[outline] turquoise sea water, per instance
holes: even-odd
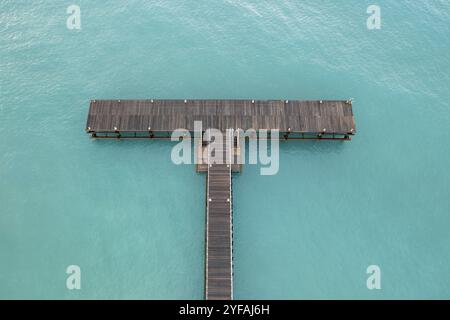
[[[100,298],[203,299],[204,245],[204,176],[196,174],[193,166],[175,166],[170,160],[171,143],[152,141],[92,141],[84,132],[89,99],[162,98],[353,99],[358,132],[353,142],[281,142],[280,172],[273,177],[259,176],[259,167],[249,166],[234,181],[235,299],[329,299],[450,298],[450,172],[450,125],[450,2],[446,0],[376,1],[382,11],[382,30],[368,31],[366,9],[373,1],[356,0],[338,1],[235,1],[143,1],[50,1],[1,0],[0,5],[0,298],[86,299]],[[82,290],[66,290],[66,267],[73,264],[82,267]],[[366,287],[366,267],[379,264],[382,272],[382,290],[369,291]],[[81,7],[82,30],[73,31],[66,29],[66,8],[73,3]]]

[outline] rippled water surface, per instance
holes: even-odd
[[[193,166],[175,166],[170,160],[171,142],[146,141],[92,141],[84,132],[89,99],[162,98],[353,99],[358,132],[353,142],[281,142],[280,170],[277,176],[263,177],[256,166],[246,166],[243,173],[234,179],[235,298],[242,299],[265,298],[375,298],[450,298],[450,194],[449,151],[450,93],[450,1],[438,0],[399,1],[381,0],[382,29],[369,31],[366,26],[368,1],[357,0],[337,1],[238,1],[150,1],[72,1],[81,7],[82,29],[73,31],[66,29],[67,1],[0,1],[0,298],[98,298],[203,299],[204,249],[204,176],[196,174]],[[65,269],[74,263],[82,269],[82,290],[67,291]],[[369,291],[366,287],[366,267],[375,264],[382,269],[382,291]]]

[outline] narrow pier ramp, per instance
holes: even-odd
[[[356,131],[351,100],[309,101],[293,100],[152,100],[91,100],[86,126],[86,132],[96,139],[172,139],[172,133],[178,129],[185,129],[183,139],[191,139],[188,133],[194,132],[201,134],[193,139],[198,142],[196,152],[197,158],[196,171],[207,173],[206,181],[205,284],[205,299],[210,300],[233,300],[233,218],[232,195],[232,172],[241,172],[243,161],[233,160],[245,160],[245,149],[241,149],[239,142],[242,132],[247,139],[266,139],[265,130],[274,130],[270,134],[271,138],[286,140],[350,140]],[[208,129],[216,129],[224,133],[233,129],[237,131],[237,137],[225,139],[233,143],[222,142],[214,143],[208,139]]]
[[[206,233],[205,286],[205,298],[208,300],[229,300],[233,299],[233,272],[232,249],[232,235],[233,231],[232,224],[232,170],[229,161],[221,161],[221,163],[215,163],[211,160],[208,165],[207,178]],[[224,154],[224,159],[227,159],[226,145],[224,144],[223,148],[218,148],[214,151]]]

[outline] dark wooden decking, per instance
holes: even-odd
[[[219,163],[209,163],[207,177],[206,243],[205,297],[208,300],[228,300],[233,299],[233,272],[232,249],[232,185],[231,181],[232,177],[231,166],[227,161]],[[225,147],[221,150],[215,151],[225,153]]]
[[[267,129],[280,131],[280,137],[287,139],[331,139],[348,140],[356,131],[351,101],[332,101],[228,100],[93,100],[90,105],[86,128],[87,132],[98,138],[167,138],[175,129],[185,129],[194,132],[194,121],[201,121],[203,130],[213,128],[223,131],[227,129],[260,130]],[[224,300],[233,299],[233,254],[232,167],[229,161],[214,163],[208,158],[196,170],[207,171],[206,224],[205,299]],[[226,153],[226,148],[224,144],[218,152]],[[202,154],[204,146],[200,145],[198,152]]]
[[[323,133],[325,128],[326,134],[337,134],[350,135],[356,133],[351,101],[311,101],[255,100],[100,100],[92,100],[90,106],[86,129],[89,133],[146,132],[170,132],[181,128],[194,131],[194,121],[201,121],[203,129],[212,128],[223,130],[230,128],[248,130],[277,129],[281,132],[302,133]]]

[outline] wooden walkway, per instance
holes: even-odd
[[[220,163],[209,163],[207,175],[206,234],[205,287],[205,298],[208,300],[229,300],[233,299],[233,271],[232,248],[232,235],[233,231],[232,222],[232,175],[231,166],[227,160]],[[224,154],[225,160],[226,146],[215,151]]]
[[[169,139],[172,132],[177,129],[184,129],[191,132],[195,130],[194,121],[201,121],[202,131],[211,128],[223,131],[227,129],[260,130],[279,130],[279,137],[286,139],[318,139],[349,140],[356,132],[351,101],[296,101],[274,100],[92,100],[90,105],[86,128],[87,132],[96,138],[153,138]],[[204,156],[203,151],[205,147],[202,141],[196,151],[202,160],[197,166],[198,171],[207,172],[206,211],[205,299],[218,300],[233,300],[233,222],[232,199],[232,171],[241,171],[241,166],[233,166],[230,159],[217,163],[208,156]],[[224,154],[228,154],[225,144],[215,151]],[[241,150],[233,145],[237,156],[241,156]]]
[[[351,101],[302,101],[294,100],[290,101],[282,100],[91,100],[86,128],[87,132],[94,134],[109,133],[146,133],[171,132],[181,128],[194,132],[194,121],[201,121],[203,129],[214,128],[224,131],[228,129],[259,130],[265,129],[278,130],[283,133],[320,134],[324,133],[331,134],[351,135],[356,132]]]

